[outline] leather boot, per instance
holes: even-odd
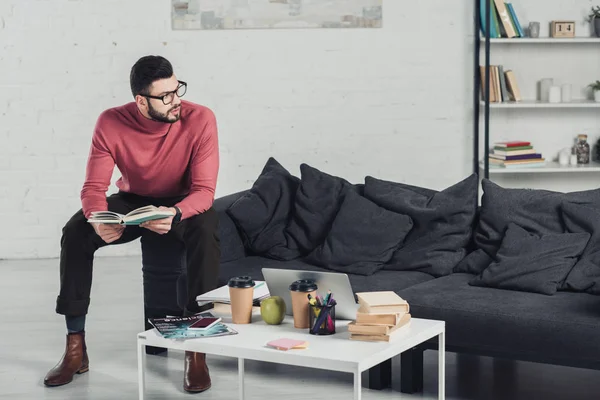
[[[188,392],[203,392],[211,387],[211,382],[208,368],[206,362],[205,354],[186,351],[185,353],[184,376],[184,390]]]
[[[66,339],[66,348],[62,358],[47,374],[44,380],[45,386],[58,386],[66,384],[72,381],[74,374],[81,374],[89,371],[89,363],[85,341],[85,331],[74,333],[68,333]]]

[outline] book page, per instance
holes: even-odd
[[[154,206],[150,205],[149,206],[145,206],[134,210],[125,215],[128,216],[134,216],[140,214],[142,214],[148,212],[158,211],[158,208]]]

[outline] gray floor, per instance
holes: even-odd
[[[96,262],[91,305],[87,328],[87,339],[90,361],[90,372],[77,376],[71,384],[56,388],[45,388],[42,382],[43,376],[59,359],[64,349],[65,337],[64,319],[54,312],[58,283],[58,260],[0,261],[3,278],[0,282],[0,399],[137,399],[136,333],[143,328],[140,259],[136,257],[122,258],[98,258]],[[597,399],[600,391],[600,372],[519,362],[511,362],[447,353],[447,399],[546,399]],[[288,400],[304,400],[309,398],[352,399],[352,377],[348,374],[336,373],[252,362],[247,362],[246,390],[248,399],[281,398]],[[206,393],[191,395],[182,391],[183,353],[170,352],[168,356],[147,356],[147,399],[235,399],[237,394],[237,365],[234,359],[208,357],[214,386]],[[437,353],[429,350],[426,354],[425,390],[423,394],[408,395],[397,392],[399,381],[395,375],[394,389],[380,392],[363,389],[363,399],[437,399]]]

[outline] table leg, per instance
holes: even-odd
[[[438,398],[441,400],[445,400],[445,332],[439,333],[438,342]]]
[[[244,359],[239,357],[238,361],[238,365],[239,383],[239,400],[244,400]]]
[[[362,382],[362,375],[360,371],[356,372],[354,372],[354,400],[361,400]]]
[[[145,350],[145,346],[139,338],[138,341],[138,392],[139,400],[144,400],[145,384],[145,368],[143,360],[143,355]]]

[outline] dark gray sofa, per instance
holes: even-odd
[[[278,186],[274,181],[259,182],[250,189],[217,199],[214,205],[220,216],[219,233],[222,251],[220,283],[224,285],[230,277],[243,274],[262,280],[261,267],[307,270],[340,271],[348,273],[354,291],[393,290],[410,303],[413,317],[443,320],[447,323],[446,346],[447,351],[594,369],[600,369],[600,343],[597,339],[600,323],[600,267],[593,257],[600,254],[600,221],[597,234],[593,226],[584,226],[595,218],[584,215],[579,223],[566,221],[561,209],[565,201],[600,210],[600,190],[568,194],[550,192],[503,189],[484,179],[485,192],[481,207],[476,205],[467,244],[460,236],[464,227],[453,232],[446,228],[465,224],[465,219],[447,218],[443,224],[438,215],[430,219],[442,237],[426,237],[415,244],[407,240],[403,242],[415,259],[432,258],[433,262],[420,265],[406,258],[396,267],[384,267],[368,273],[353,273],[354,264],[346,271],[335,262],[332,268],[314,261],[314,257],[286,257],[285,251],[265,256],[249,250],[260,236],[281,236],[281,231],[269,226],[277,217],[282,201],[289,193],[279,187],[275,192],[278,199],[277,207],[267,207],[268,217],[262,225],[260,235],[249,238],[249,230],[240,231],[240,220],[233,221],[231,209],[241,199],[247,199],[258,191],[261,205],[270,202],[263,188]],[[434,340],[402,355],[401,374],[403,392],[413,393],[422,390],[423,351],[438,348]],[[540,235],[549,234],[542,239],[550,241],[530,258],[523,254],[518,267],[514,266],[514,254],[507,254],[511,244],[507,238],[506,229],[512,223],[517,223],[537,240]],[[370,370],[370,388],[381,389],[391,384],[391,360]],[[503,261],[498,267],[525,268],[520,274],[486,276],[474,282],[493,261]],[[395,187],[382,186],[379,206],[394,210],[393,204],[385,201],[406,194]],[[427,202],[418,204],[420,212],[431,212],[432,194],[437,192],[415,186],[400,185],[428,198]],[[248,218],[260,218],[266,209],[245,209]],[[340,252],[340,247],[328,237],[330,253]],[[453,237],[460,250],[447,248],[447,237]],[[416,245],[426,246],[433,242],[437,243],[439,248],[422,251]],[[351,185],[360,196],[364,196],[364,185]],[[439,264],[452,266],[440,274]],[[565,279],[564,265],[568,265],[569,277]],[[442,263],[434,261],[445,251]],[[271,247],[281,249],[281,239]],[[288,226],[291,220],[278,216]],[[415,265],[409,270],[403,270],[403,265]],[[555,231],[568,236],[553,237]],[[557,290],[547,291],[556,282]],[[527,271],[541,263],[544,267]],[[443,203],[435,208],[445,210]],[[322,182],[328,189],[331,182]],[[330,222],[326,229],[335,229]],[[269,171],[267,166],[260,176]],[[592,248],[597,242],[599,249]]]

